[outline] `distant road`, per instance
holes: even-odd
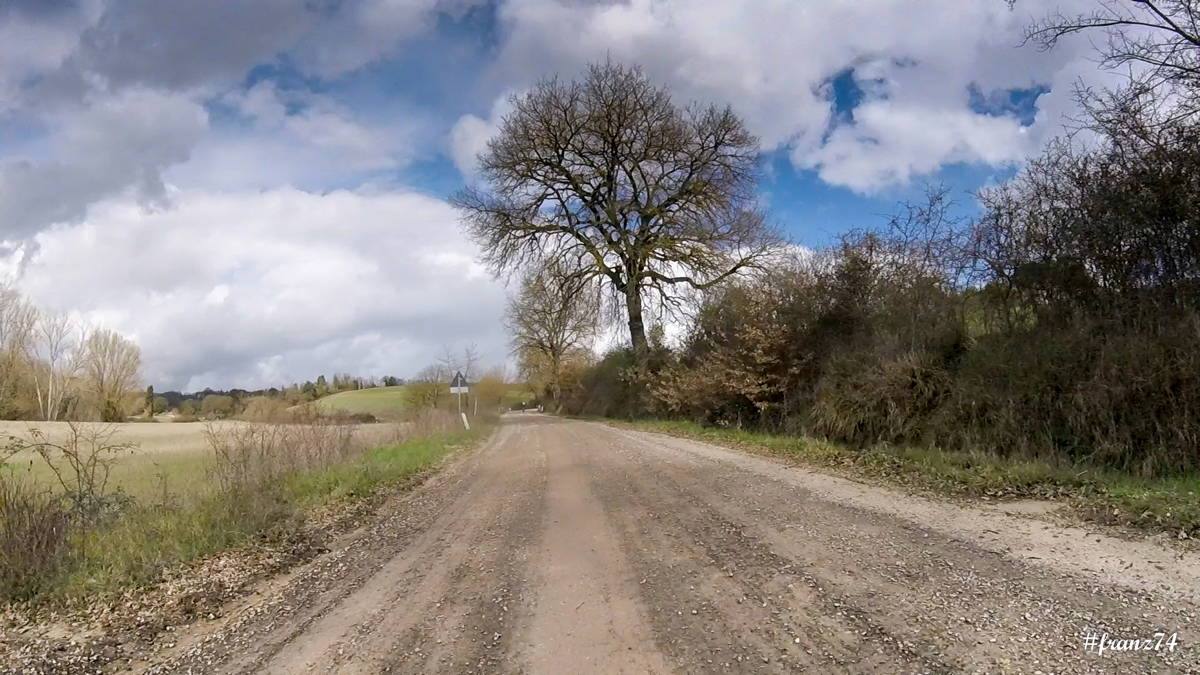
[[[968,507],[916,498],[693,442],[535,414],[513,414],[482,449],[460,456],[426,485],[390,503],[376,521],[287,578],[274,581],[223,619],[195,627],[157,664],[139,664],[158,672],[607,672],[1198,672],[1197,596],[1200,573],[1195,554],[1181,556],[1150,542],[1128,542],[1003,511],[1022,507]],[[1161,629],[1180,634],[1175,652],[1089,653],[1082,642],[1089,630],[1116,638],[1150,638]]]

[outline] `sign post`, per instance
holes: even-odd
[[[458,409],[466,430],[470,429],[466,414],[462,411],[462,396],[469,393],[469,388],[465,376],[459,371],[457,371],[450,385],[450,393],[458,395]]]

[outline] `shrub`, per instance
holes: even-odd
[[[129,498],[120,491],[109,490],[109,476],[113,465],[121,455],[132,453],[135,445],[112,440],[118,428],[109,424],[82,424],[73,422],[68,424],[68,434],[60,441],[54,440],[39,429],[33,427],[26,438],[9,436],[8,450],[13,451],[29,451],[37,454],[45,462],[61,488],[61,497],[67,501],[76,520],[82,526],[87,527],[105,521],[129,504]]]
[[[286,420],[290,415],[287,402],[281,399],[267,396],[256,396],[247,400],[239,417],[243,420],[255,422],[273,422]]]
[[[25,599],[44,589],[56,576],[68,558],[68,538],[70,533],[71,515],[57,496],[43,490],[38,490],[8,475],[0,475],[0,598]]]
[[[881,442],[898,443],[920,442],[927,432],[927,422],[948,396],[952,386],[951,377],[931,355],[913,352],[895,359],[863,363],[862,357],[847,356],[834,360],[818,385],[812,411],[812,420],[816,431],[830,438],[865,445]]]

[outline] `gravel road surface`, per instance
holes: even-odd
[[[209,621],[190,627],[152,660],[132,665],[153,672],[377,673],[382,672],[885,672],[1200,672],[1200,650],[1195,647],[1200,568],[1196,554],[1181,554],[1152,541],[1127,541],[1030,516],[1021,505],[971,506],[925,499],[690,441],[532,414],[509,415],[488,444],[460,456],[420,488],[389,503],[373,524],[343,539],[330,551]],[[1085,635],[1155,640],[1155,632],[1177,633],[1176,648],[1155,642],[1140,651],[1086,650]]]

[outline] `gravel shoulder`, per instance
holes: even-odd
[[[1200,672],[1200,651],[1195,646],[1200,560],[1150,541],[1126,541],[992,507],[972,507],[928,500],[688,440],[538,415],[511,415],[484,447],[462,454],[419,488],[388,503],[372,524],[340,540],[332,550],[225,610],[219,619],[198,623],[131,668],[149,672],[958,672]],[[1081,642],[1085,631],[1106,632],[1113,637],[1146,638],[1161,630],[1179,633],[1175,651],[1088,653]]]

